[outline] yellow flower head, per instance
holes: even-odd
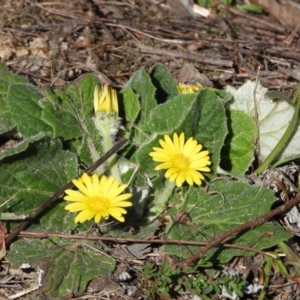
[[[173,140],[167,135],[164,136],[164,140],[158,140],[162,148],[154,147],[154,151],[149,154],[153,159],[154,161],[162,163],[155,168],[155,170],[167,169],[165,176],[167,178],[172,182],[176,180],[177,187],[181,187],[186,180],[189,185],[195,184],[200,185],[202,180],[204,180],[204,176],[199,172],[211,172],[210,168],[208,167],[211,163],[208,151],[201,151],[203,145],[196,143],[198,142],[191,137],[185,143],[185,136],[182,132],[178,138],[177,132],[173,134]]]
[[[80,191],[74,191],[69,189],[65,191],[66,195],[63,200],[72,201],[73,203],[67,205],[65,209],[71,212],[80,212],[75,219],[76,223],[80,222],[82,223],[93,218],[97,224],[102,219],[100,218],[108,219],[110,215],[119,221],[124,222],[125,218],[121,215],[127,213],[123,207],[128,207],[132,206],[132,203],[128,201],[133,195],[129,193],[121,194],[127,187],[125,184],[120,186],[120,183],[112,177],[108,178],[105,175],[100,178],[95,174],[90,176],[84,173],[80,179],[71,181]]]
[[[200,83],[196,83],[196,85],[188,85],[181,83],[179,83],[178,86],[178,90],[180,94],[188,94],[196,92],[203,88],[201,84]]]
[[[94,106],[95,112],[100,111],[105,111],[108,115],[108,113],[113,112],[117,114],[118,116],[118,103],[116,90],[112,88],[107,84],[103,84],[105,85],[102,87],[96,86],[94,92]]]

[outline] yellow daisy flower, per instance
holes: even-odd
[[[80,191],[75,191],[69,189],[65,191],[66,195],[63,200],[72,201],[73,203],[67,205],[65,209],[71,212],[76,212],[81,211],[75,219],[75,223],[82,223],[93,218],[97,224],[102,219],[100,218],[108,219],[110,215],[119,221],[124,222],[125,218],[121,215],[127,213],[123,207],[128,207],[132,206],[132,203],[128,201],[133,195],[129,193],[121,194],[127,187],[125,184],[120,186],[120,182],[116,180],[112,177],[108,178],[105,175],[100,178],[95,174],[90,176],[84,173],[80,179],[71,181]]]
[[[167,135],[164,136],[164,140],[158,140],[162,148],[154,147],[154,151],[149,154],[153,159],[154,161],[162,163],[155,168],[155,170],[167,169],[165,176],[167,178],[172,182],[176,180],[177,187],[181,187],[186,180],[189,185],[195,184],[200,185],[202,180],[204,180],[204,176],[199,172],[211,172],[210,168],[208,167],[211,163],[208,151],[201,151],[203,145],[196,143],[198,142],[191,137],[185,143],[185,134],[182,132],[178,138],[177,132],[173,134],[173,140]]]
[[[196,83],[196,85],[189,85],[181,83],[179,83],[177,87],[178,87],[178,90],[180,94],[188,94],[196,92],[203,88],[203,87],[200,83]]]
[[[105,111],[108,115],[108,113],[113,112],[117,115],[119,110],[118,107],[117,93],[115,89],[111,88],[108,84],[104,84],[104,86],[102,87],[96,86],[94,92],[94,106],[95,112],[100,111]]]

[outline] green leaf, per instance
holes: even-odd
[[[32,136],[28,138],[23,139],[22,141],[11,147],[9,147],[4,150],[0,152],[0,160],[4,159],[3,158],[11,156],[24,151],[28,148],[29,145],[44,138],[47,135],[43,132],[36,135]]]
[[[172,99],[178,95],[179,95],[177,84],[170,72],[164,65],[159,63],[155,65],[150,69],[149,74],[151,78],[153,84],[155,85],[156,89],[156,94],[155,96],[159,103],[162,103],[168,100]]]
[[[243,5],[237,5],[237,8],[244,12],[251,12],[261,14],[263,11],[263,9],[259,6],[255,4],[247,4]]]
[[[285,95],[282,93],[278,91],[274,90],[268,90],[265,95],[267,97],[273,100],[274,101],[285,101],[290,103],[291,104],[292,104],[291,100]]]
[[[95,127],[92,121],[93,120],[91,120],[87,122],[86,126],[86,130],[83,134],[83,136],[77,139],[71,143],[71,149],[72,151],[77,153],[79,157],[81,162],[87,166],[91,165],[94,162],[103,154],[103,148],[101,142],[101,137],[99,133]]]
[[[212,6],[213,5],[213,1],[211,0],[197,0],[197,4],[202,7],[208,8]]]
[[[138,100],[138,96],[133,92],[131,88],[126,88],[121,91],[121,101],[120,101],[124,109],[126,121],[129,123],[129,129],[131,129],[133,123],[134,123],[138,116],[140,112],[141,108]]]
[[[76,139],[71,142],[71,149],[78,154],[81,161],[87,165],[91,164],[99,158],[103,152],[101,141],[101,137],[94,125],[92,117],[94,112],[93,104],[94,90],[99,81],[97,77],[90,74],[82,76],[80,83],[68,85],[62,89],[57,89],[52,92],[50,88],[45,88],[45,97],[41,103],[43,109],[43,120],[52,127],[54,137],[59,137],[67,140],[72,139]]]
[[[43,108],[43,113],[42,118],[48,125],[52,127],[53,134],[53,138],[59,138],[57,137],[68,139],[76,138],[82,135],[79,122],[76,108],[72,107],[72,100],[65,95],[60,94],[60,97],[59,97],[49,89],[51,88],[45,87],[45,94],[47,98],[45,98],[40,102]]]
[[[91,74],[86,74],[81,77],[80,80],[73,84],[66,86],[64,91],[73,102],[80,114],[85,120],[90,118],[90,115],[94,108],[94,90],[96,85],[99,84],[99,79],[95,75]]]
[[[275,147],[285,132],[293,115],[295,110],[294,106],[289,103],[291,102],[281,101],[273,101],[265,94],[269,91],[258,83],[257,87],[255,82],[248,81],[237,90],[227,85],[226,90],[234,96],[234,102],[230,103],[230,109],[242,110],[243,111],[253,118],[255,117],[255,101],[257,102],[258,126],[261,160],[264,161],[265,159]],[[279,155],[274,162],[279,162],[277,161],[300,157],[300,126],[298,124],[294,131],[290,140],[284,147]],[[255,99],[254,96],[254,91],[255,93]]]
[[[190,221],[184,224],[173,223],[168,230],[168,238],[172,239],[202,241],[207,242],[226,231],[268,212],[274,200],[274,192],[260,187],[250,186],[249,184],[238,182],[233,182],[226,180],[213,181],[209,186],[208,194],[202,189],[192,187],[184,196],[185,201],[181,210],[189,213]],[[270,223],[266,223],[258,227],[249,229],[232,237],[225,242],[242,245],[262,250],[277,245],[280,241],[287,240],[292,235],[281,228]],[[213,257],[220,262],[227,262],[235,256],[240,256],[249,255],[250,252],[234,249],[219,248],[212,249],[207,253],[206,257]],[[188,257],[199,251],[199,247],[194,246],[172,245],[164,245],[163,249],[166,253],[176,255],[182,257]],[[174,207],[169,213],[171,216],[175,216],[180,209]],[[264,234],[269,231],[274,232],[273,236],[267,238]]]
[[[0,88],[0,130],[0,134],[8,132],[15,128],[16,126],[13,120],[12,120],[10,112],[6,104],[5,97],[5,95],[3,95],[3,92],[0,85]],[[0,84],[1,86],[1,81]]]
[[[147,173],[149,176],[153,176],[158,173],[154,170],[156,164],[149,155],[153,147],[159,146],[159,139],[163,139],[165,133],[166,134],[170,135],[175,132],[180,133],[186,131],[186,137],[188,137],[192,134],[191,129],[196,127],[197,121],[197,117],[199,110],[199,103],[197,94],[188,94],[186,95],[180,95],[169,101],[164,103],[153,109],[150,118],[149,123],[145,126],[144,131],[148,134],[153,136],[151,138],[139,147],[135,154],[135,158],[140,165],[140,170]]]
[[[140,169],[145,172],[151,177],[159,173],[153,170],[157,164],[152,159],[149,154],[154,146],[159,146],[159,139],[163,139],[164,134],[171,135],[175,132],[179,133],[184,132],[187,139],[192,136],[210,152],[212,163],[212,172],[210,176],[215,173],[220,160],[220,151],[227,133],[227,128],[225,110],[217,95],[212,91],[208,89],[204,89],[197,93],[180,95],[158,106],[152,111],[149,122],[143,129],[147,134],[152,135],[150,139],[137,149],[135,158],[140,165]]]
[[[10,262],[14,268],[19,268],[21,264],[25,262],[30,264],[37,270],[43,271],[42,276],[43,277],[41,291],[48,297],[61,299],[69,295],[70,291],[77,292],[85,292],[88,282],[95,278],[105,275],[109,275],[115,268],[115,260],[107,255],[101,255],[78,243],[74,244],[71,240],[65,241],[56,240],[45,240],[18,241],[11,245],[11,250],[5,258]]]
[[[9,72],[7,67],[3,64],[1,64],[0,72],[0,76],[1,88],[3,87],[3,82],[5,87],[5,83],[7,87],[8,86],[14,84],[22,83],[24,84],[28,83],[28,79],[26,77],[13,74],[10,72]]]
[[[221,0],[225,5],[230,6],[234,6],[236,2],[235,0]]]
[[[7,66],[3,63],[0,63],[0,71],[7,71],[8,70]]]
[[[99,133],[94,124],[92,118],[81,124],[83,125],[82,137],[79,138],[72,142],[72,150],[78,154],[80,161],[86,165],[89,165],[96,161],[104,153],[102,143],[102,138]]]
[[[83,123],[89,118],[90,118],[93,111],[93,95],[95,87],[98,83],[97,77],[89,74],[83,76],[80,83],[77,85],[74,84],[66,86],[63,90],[57,88],[53,93],[49,88],[45,88],[45,95],[46,97],[41,103],[43,107],[43,120],[53,128],[53,138],[60,137],[66,139],[79,138],[83,133]]]
[[[78,174],[78,167],[77,158],[74,153],[63,151],[60,141],[54,141],[47,143],[43,143],[32,145],[23,153],[5,159],[0,163],[1,173],[0,181],[1,197],[1,204],[11,197],[14,198],[1,208],[3,212],[28,213],[35,209],[42,203],[47,200],[52,193],[57,191],[64,185]],[[66,213],[61,203],[60,215],[53,221],[61,233],[75,226],[68,221],[69,227],[64,222],[62,216],[66,216],[70,218],[75,217]],[[51,210],[42,217],[47,220],[55,218]],[[52,231],[51,224],[46,222],[47,230]]]
[[[192,94],[185,94],[179,95],[173,99],[162,104],[153,109],[148,117],[148,123],[141,128],[146,134],[151,135],[157,133],[164,133],[180,131],[181,132],[186,130],[188,135],[192,134],[193,129],[195,129],[200,115],[199,111],[200,107],[199,100],[199,94],[194,93]]]
[[[9,72],[8,71],[6,66],[2,64],[1,66],[0,73],[0,134],[5,133],[10,131],[17,126],[16,125],[16,124],[12,118],[9,108],[7,104],[7,94],[10,86],[14,84],[19,84],[17,83],[26,84],[28,80],[24,77],[14,75]]]
[[[14,122],[17,126],[20,133],[26,138],[37,134],[41,132],[51,132],[50,126],[41,120],[42,116],[42,108],[39,104],[39,101],[42,97],[34,86],[28,83],[23,84],[14,84],[9,87],[7,95],[7,102],[10,113]]]
[[[287,243],[283,242],[280,242],[278,246],[279,246],[279,248],[284,254],[286,258],[289,262],[289,264],[293,265],[294,269],[293,272],[293,276],[295,276],[299,277],[300,273],[300,259],[297,253],[292,249],[290,247]]]
[[[210,90],[214,92],[218,97],[224,105],[228,103],[228,102],[232,102],[233,101],[233,97],[232,94],[226,91],[222,90],[213,89],[207,88]]]
[[[220,160],[220,151],[223,146],[225,138],[228,132],[227,125],[227,119],[224,107],[217,93],[212,90],[208,89],[204,89],[199,92],[199,97],[200,107],[199,114],[200,114],[198,123],[195,129],[194,137],[199,143],[203,145],[204,149],[209,150],[212,164],[211,165],[211,173],[205,173],[205,176],[211,178],[215,177]]]
[[[255,147],[254,143],[258,133],[257,132],[256,126],[252,118],[248,115],[242,111],[235,110],[231,110],[227,112],[228,114],[228,123],[229,133],[226,138],[224,146],[222,150],[222,154],[221,167],[225,170],[235,173],[244,174],[247,170],[249,166],[254,159],[254,155]]]
[[[140,127],[148,123],[150,113],[157,105],[155,98],[155,88],[151,81],[150,77],[143,68],[136,72],[135,72],[126,85],[125,88],[131,88],[134,92],[140,96],[140,100],[142,109],[139,119],[137,121],[137,126]]]

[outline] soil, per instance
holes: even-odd
[[[19,1],[1,1],[1,38],[0,59],[15,73],[25,75],[38,85],[47,84],[63,84],[76,79],[82,74],[91,72],[98,75],[101,80],[120,86],[127,82],[131,75],[141,67],[148,68],[159,62],[167,66],[177,79],[184,63],[191,63],[212,82],[215,87],[222,87],[228,84],[239,86],[248,79],[252,80],[258,77],[265,87],[287,92],[294,91],[300,76],[299,32],[293,26],[280,24],[266,12],[259,14],[244,13],[236,8],[217,3],[209,9],[210,16],[206,17],[190,15],[180,1],[170,1],[171,6],[165,1],[108,1],[92,0],[54,1]]]

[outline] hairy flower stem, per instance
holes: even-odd
[[[85,124],[82,122],[81,124],[84,131],[86,135],[86,139],[88,148],[90,152],[91,156],[93,162],[97,161],[100,157],[99,151],[97,151],[96,147]],[[95,170],[95,172],[98,176],[104,173],[104,166],[102,165]]]
[[[101,136],[103,140],[103,147],[105,152],[111,149],[115,141],[115,137],[118,130],[119,124],[118,126],[119,121],[117,116],[115,115],[107,114],[103,111],[97,111],[96,114],[94,121],[95,125]],[[122,183],[120,173],[118,168],[117,163],[116,155],[114,153],[108,160],[107,166],[112,176],[121,183]]]
[[[111,88],[108,84],[104,84],[104,86],[96,86],[94,92],[94,103],[95,117],[94,122],[97,129],[100,133],[103,140],[103,145],[105,152],[111,149],[115,140],[116,135],[119,129],[120,118],[118,116],[119,111],[117,93],[115,89]],[[115,154],[108,159],[108,167],[112,176],[121,183],[121,178],[119,170],[117,164],[117,159]]]
[[[116,154],[113,154],[108,160],[108,167],[112,176],[121,183],[122,183],[120,173],[117,164]],[[109,131],[104,131],[103,133],[103,140],[104,150],[107,151],[112,148],[114,140]]]
[[[163,211],[166,207],[166,205],[172,194],[176,185],[176,181],[171,182],[167,180],[166,179],[164,187],[159,191],[157,193],[154,199],[149,212],[149,219],[150,221],[156,218],[159,214],[163,212]]]

